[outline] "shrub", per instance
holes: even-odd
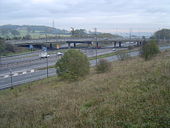
[[[14,45],[6,43],[5,42],[5,41],[0,39],[0,56],[3,55],[4,55],[8,52],[15,52],[15,48]]]
[[[133,46],[128,46],[128,50],[132,50],[133,48]]]
[[[0,56],[4,54],[3,53],[5,52],[6,47],[4,41],[5,40],[0,40]]]
[[[121,51],[121,50],[117,52],[118,61],[119,60],[123,60],[121,61],[128,59],[130,57],[128,53],[129,52],[123,51]]]
[[[111,63],[106,60],[102,59],[100,59],[99,62],[96,67],[96,70],[98,73],[102,73],[110,71],[111,67]]]
[[[146,42],[142,47],[140,52],[141,56],[142,57],[146,60],[148,60],[152,58],[154,56],[160,52],[159,49],[159,48],[156,43],[157,42],[153,40],[149,42]]]
[[[90,66],[89,68],[89,62],[87,56],[80,52],[81,51],[75,50],[67,50],[69,51],[65,52],[64,56],[56,63],[56,70],[60,78],[61,77],[62,79],[71,80],[76,80],[81,77],[83,77],[89,73]]]
[[[10,44],[6,44],[6,51],[11,52],[15,52],[15,48],[16,49],[14,45]]]

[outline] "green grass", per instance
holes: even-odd
[[[11,89],[0,91],[0,128],[59,128],[131,128],[168,128],[170,125],[170,76],[170,51],[167,50],[156,57],[149,61],[145,61],[142,59],[137,57],[129,59],[125,61],[117,61],[112,63],[112,68],[110,72],[97,75],[93,67],[89,76],[78,81],[72,82],[62,81],[56,76],[23,85],[10,90]]]
[[[31,35],[32,40],[33,39],[46,38],[46,37],[45,33],[40,33],[44,31],[27,32],[29,31],[26,30],[19,30],[17,31],[21,34],[16,36],[17,37],[23,37],[27,35],[27,34]],[[60,37],[70,37],[70,35],[58,34],[47,34],[48,39],[50,37],[57,37],[55,36]],[[2,35],[0,36],[6,38],[7,37],[11,38],[16,37],[14,35],[10,34],[5,34],[7,35]]]
[[[102,55],[98,55],[97,58],[100,59],[112,56],[117,55],[117,52],[113,52],[111,53],[104,54]],[[129,52],[138,51],[138,49],[135,49],[131,50],[120,50],[123,52]],[[96,58],[96,56],[92,56],[94,57],[89,57],[89,60],[95,60]]]
[[[31,51],[27,49],[25,50],[14,52],[9,52],[2,56],[6,56],[19,55],[25,53],[26,54],[27,53],[31,53],[33,51]]]

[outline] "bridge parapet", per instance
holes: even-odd
[[[56,43],[70,41],[96,41],[96,39],[94,38],[69,38],[65,39],[52,39],[44,40],[46,39],[34,40],[8,40],[5,42],[16,45],[19,44],[37,44],[52,43]],[[97,40],[98,42],[105,41],[110,41],[114,42],[115,41],[132,42],[137,41],[135,42],[139,41],[143,41],[143,39],[133,39],[119,38],[121,39],[117,38],[118,39],[110,38],[105,39],[107,38],[98,38]]]

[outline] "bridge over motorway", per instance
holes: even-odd
[[[119,47],[121,47],[123,43],[128,42],[136,42],[138,46],[139,45],[143,45],[142,44],[144,40],[145,39],[137,38],[133,39],[127,38],[58,38],[54,39],[44,39],[28,40],[7,40],[6,43],[8,43],[19,46],[27,46],[31,45],[36,46],[45,46],[49,45],[50,48],[54,46],[52,45],[59,44],[63,44],[67,43],[69,48],[70,46],[70,44],[74,44],[74,47],[76,47],[76,43],[77,44],[81,43],[88,44],[88,46],[91,44],[96,43],[96,47],[99,47],[99,44],[102,43],[106,43],[110,42],[114,44],[114,47],[118,46],[117,45],[118,43]]]

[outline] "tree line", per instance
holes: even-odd
[[[155,32],[151,38],[153,39],[157,39],[160,40],[158,39],[163,40],[169,40],[170,38],[170,29],[162,29],[160,30]]]

